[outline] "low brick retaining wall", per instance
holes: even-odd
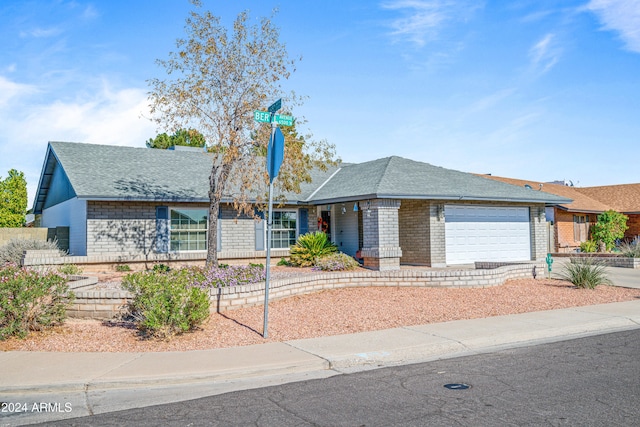
[[[626,257],[615,254],[599,254],[581,253],[577,254],[553,254],[553,257],[576,259],[587,258],[593,261],[602,263],[607,266],[614,267],[640,269],[640,258],[636,258]]]
[[[311,275],[303,275],[270,282],[270,301],[297,295],[303,295],[330,289],[367,286],[471,288],[497,286],[503,284],[506,280],[518,278],[533,278],[536,270],[539,277],[543,277],[544,263],[506,265],[490,269],[405,269],[385,272],[371,271],[320,273]],[[121,312],[131,295],[124,290],[83,290],[77,286],[73,289],[77,298],[68,312],[69,317],[109,319]],[[219,312],[240,308],[262,305],[264,301],[264,283],[249,285],[211,289],[211,310]]]

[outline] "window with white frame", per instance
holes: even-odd
[[[208,211],[206,208],[171,208],[170,213],[170,225],[169,229],[170,237],[170,251],[203,251],[207,249]]]
[[[273,218],[272,227],[272,236],[271,249],[288,248],[296,242],[297,224],[297,211],[272,211]]]

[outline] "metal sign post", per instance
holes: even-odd
[[[293,117],[289,116],[282,116],[287,119],[280,120],[278,115],[274,114],[281,108],[281,99],[280,99],[270,106],[267,113],[259,111],[254,112],[254,120],[258,122],[266,122],[265,117],[268,113],[271,125],[271,133],[267,151],[266,165],[269,176],[269,195],[267,225],[267,238],[266,259],[264,312],[263,337],[268,339],[268,311],[271,255],[272,228],[273,222],[272,218],[273,198],[273,181],[277,176],[284,157],[284,136],[281,130],[278,128],[278,124],[291,125],[293,121]]]

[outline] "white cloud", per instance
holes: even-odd
[[[149,116],[146,90],[138,88],[112,89],[105,81],[95,88],[90,96],[79,96],[71,100],[54,99],[49,102],[34,102],[27,95],[39,91],[35,87],[19,84],[0,77],[0,149],[0,175],[13,168],[23,171],[27,179],[30,202],[34,195],[43,161],[46,147],[48,141],[67,141],[117,145],[144,146],[145,141],[156,135],[156,127],[150,120],[141,117],[142,113]]]
[[[494,93],[488,95],[472,103],[468,109],[467,113],[476,113],[483,112],[492,108],[493,108],[502,103],[516,92],[516,88],[507,88],[499,90]]]
[[[20,31],[20,37],[47,38],[53,37],[59,35],[63,32],[61,28],[54,27],[50,28],[34,28],[27,31]]]
[[[534,44],[529,51],[529,56],[531,60],[531,65],[534,71],[539,74],[543,74],[549,71],[557,62],[561,53],[561,49],[557,45],[554,34],[547,34]]]
[[[9,102],[18,97],[25,96],[36,92],[37,90],[35,86],[24,84],[19,83],[11,81],[0,75],[0,108],[7,106]],[[15,65],[13,63],[13,67],[10,66],[9,68],[15,68]]]
[[[402,40],[408,40],[416,45],[421,46],[436,38],[441,30],[447,23],[457,21],[466,21],[477,8],[482,6],[476,1],[425,0],[393,0],[380,4],[383,9],[398,11],[403,15],[389,23],[392,30],[391,35]]]
[[[591,0],[585,8],[595,14],[603,24],[603,29],[617,32],[629,50],[640,53],[640,3],[636,0]]]

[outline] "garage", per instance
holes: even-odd
[[[446,261],[447,265],[472,263],[476,261],[531,261],[531,237],[528,207],[512,207],[469,205],[445,205],[445,227]]]

